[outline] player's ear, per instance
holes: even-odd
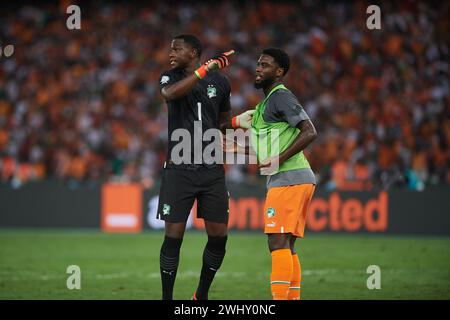
[[[191,54],[191,58],[196,58],[197,56],[197,49],[193,48],[192,47]]]
[[[284,69],[282,68],[277,68],[276,72],[276,76],[280,78],[283,77],[284,73]]]

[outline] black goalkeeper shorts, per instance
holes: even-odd
[[[157,214],[157,218],[169,222],[186,222],[194,203],[197,198],[197,217],[202,218],[208,221],[228,224],[229,200],[229,194],[225,182],[225,173],[222,166],[217,166],[209,168],[203,167],[192,169],[185,169],[167,166],[163,171],[163,174],[159,197],[159,201]]]

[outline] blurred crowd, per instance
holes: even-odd
[[[105,180],[138,181],[150,188],[159,179],[166,152],[167,138],[167,113],[165,104],[158,92],[158,79],[161,72],[169,68],[168,55],[171,38],[179,33],[193,33],[200,38],[204,46],[203,60],[222,50],[235,49],[237,53],[226,73],[232,85],[232,113],[237,114],[256,105],[263,95],[253,87],[255,63],[262,49],[271,46],[283,47],[291,56],[291,68],[285,80],[285,85],[294,92],[316,126],[319,137],[305,153],[317,175],[318,185],[329,190],[363,190],[399,187],[423,191],[428,185],[450,184],[450,150],[449,29],[449,2],[398,1],[381,5],[381,30],[369,30],[366,25],[368,2],[324,2],[307,0],[291,2],[260,1],[184,2],[81,2],[81,30],[68,30],[66,25],[68,1],[35,5],[11,5],[0,13],[0,45],[14,44],[15,50],[11,57],[0,56],[0,181],[18,186],[28,181],[46,179],[61,179],[78,183]],[[228,180],[240,183],[264,183],[255,165],[236,165],[226,167]]]

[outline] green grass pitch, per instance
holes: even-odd
[[[145,232],[137,235],[121,234],[106,234],[94,231],[78,231],[48,230],[44,231],[0,230],[0,299],[160,299],[159,250],[163,236],[162,232]],[[300,255],[303,270],[302,299],[450,299],[450,238],[373,235],[344,235],[307,233],[305,238],[297,241],[296,247]],[[265,235],[258,232],[230,232],[226,258],[211,288],[210,299],[267,300],[271,298],[269,285],[270,259]],[[175,299],[190,299],[197,285],[201,264],[201,257],[206,238],[204,233],[196,231],[187,231],[183,244],[174,295]],[[66,286],[67,275],[66,270],[69,265],[78,265],[81,269],[81,290],[69,290]],[[369,290],[366,285],[369,275],[365,271],[369,265],[378,265],[381,269],[381,289]]]

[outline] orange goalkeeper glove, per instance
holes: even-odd
[[[235,52],[234,50],[230,50],[230,51],[220,54],[211,58],[195,71],[196,76],[200,79],[204,78],[208,72],[213,70],[222,69],[229,65],[230,61],[229,60],[229,56],[230,56]]]

